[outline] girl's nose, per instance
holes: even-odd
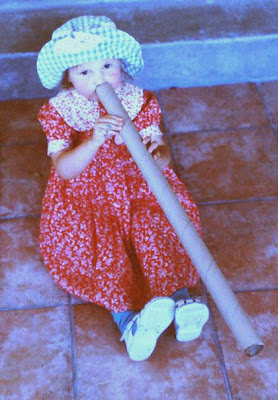
[[[94,82],[96,86],[101,84],[105,82],[104,75],[102,71],[99,71],[95,73],[94,78]]]

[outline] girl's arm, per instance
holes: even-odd
[[[119,134],[123,126],[123,119],[119,117],[110,115],[108,115],[99,118],[96,122],[90,138],[75,148],[50,154],[55,168],[61,177],[68,180],[76,177],[84,171],[93,160],[102,144],[113,135]]]
[[[160,127],[161,123],[162,113],[160,106],[156,98],[153,93],[148,91],[144,91],[143,98],[144,103],[142,107],[140,112],[133,121],[135,126],[143,137],[143,143],[146,147],[149,152],[153,157],[159,166],[162,170],[169,166],[171,162],[171,153],[169,148],[166,142],[163,138],[162,133]]]

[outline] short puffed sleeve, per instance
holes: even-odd
[[[159,136],[163,136],[159,126],[161,121],[161,115],[162,115],[160,106],[157,100],[153,94],[148,91],[144,91],[143,98],[144,102],[141,110],[133,121],[141,136],[144,138],[148,136],[152,137]]]
[[[61,151],[70,148],[72,145],[72,141],[74,134],[74,129],[69,126],[63,119],[54,107],[48,102],[43,105],[38,114],[38,119],[46,135],[48,144],[47,154],[50,155],[53,153]]]

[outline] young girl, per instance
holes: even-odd
[[[40,243],[43,260],[54,280],[67,292],[82,299],[104,307],[110,311],[121,332],[131,359],[137,361],[146,359],[152,354],[159,336],[174,320],[177,340],[188,341],[198,337],[208,317],[208,310],[206,306],[190,299],[186,288],[194,286],[198,279],[198,274],[124,144],[120,135],[124,120],[116,116],[108,115],[96,95],[96,87],[105,81],[111,84],[139,132],[147,149],[157,161],[197,230],[201,232],[198,210],[186,189],[169,165],[170,153],[163,139],[159,126],[162,112],[153,94],[123,81],[126,76],[133,76],[142,69],[143,63],[140,45],[133,37],[117,29],[114,23],[106,17],[82,16],[69,21],[53,32],[52,38],[40,51],[37,62],[38,74],[43,85],[50,90],[62,83],[65,88],[42,107],[39,113],[39,120],[46,134],[48,142],[48,154],[52,160],[52,167],[43,202],[40,230]]]

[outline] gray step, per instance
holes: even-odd
[[[105,15],[114,20],[119,28],[130,33],[141,43],[161,43],[185,40],[199,40],[242,37],[274,34],[278,32],[278,2],[268,1],[261,2],[255,1],[244,7],[239,5],[232,7],[222,6],[216,2],[197,2],[175,1],[159,2],[159,7],[152,5],[156,2],[146,1],[135,1],[118,2],[114,1],[93,3],[91,0],[85,7],[80,1],[78,7],[63,5],[63,1],[55,2],[60,6],[51,8],[47,0],[48,7],[44,9],[36,8],[45,2],[40,1],[35,9],[21,9],[25,2],[19,2],[16,9],[9,9],[7,4],[4,11],[0,4],[1,43],[0,44],[0,53],[29,52],[37,52],[50,37],[54,29],[69,19],[81,15],[89,14],[98,15]],[[65,4],[77,3],[65,1]],[[206,7],[200,3],[207,3]]]
[[[41,86],[36,75],[35,64],[37,53],[43,44],[50,39],[52,31],[70,18],[86,14],[105,15],[114,20],[119,28],[128,32],[136,38],[142,45],[146,66],[145,70],[135,82],[149,89],[159,89],[174,86],[182,87],[253,81],[264,81],[278,78],[277,58],[278,54],[278,1],[263,0],[243,1],[206,0],[184,1],[135,1],[131,0],[119,1],[114,0],[93,2],[84,0],[79,2],[67,0],[53,1],[49,0],[12,2],[0,0],[1,41],[0,46],[0,99],[43,97],[55,93],[44,90]]]

